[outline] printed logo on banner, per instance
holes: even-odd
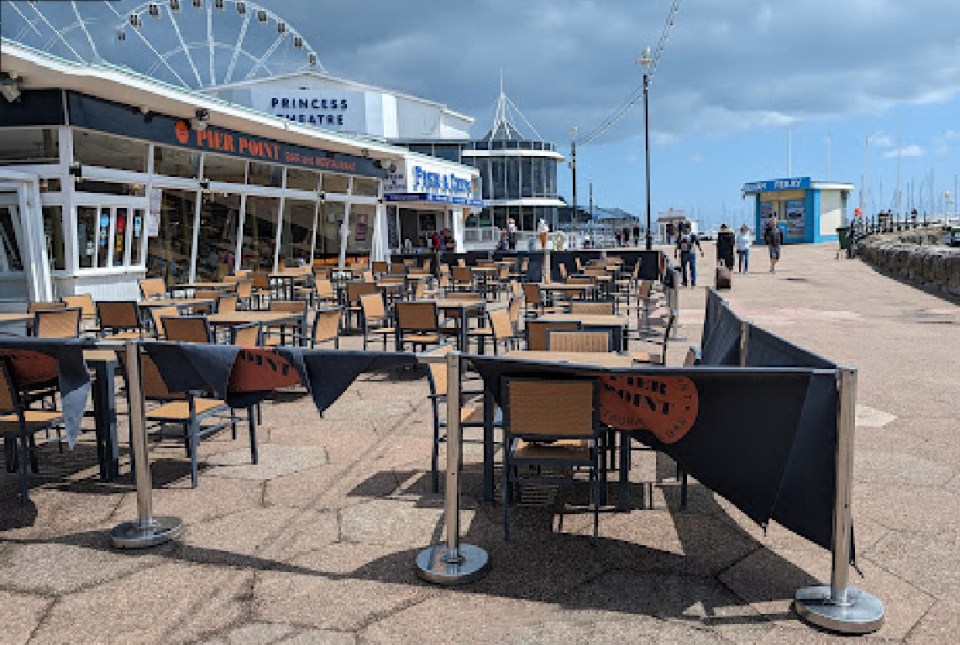
[[[190,126],[185,121],[181,120],[176,122],[175,127],[175,136],[180,143],[184,145],[188,144],[190,139]]]
[[[279,388],[295,386],[301,384],[299,372],[285,359],[271,349],[242,349],[238,354],[229,378],[228,389],[230,393],[263,392],[272,391]]]
[[[649,430],[664,444],[671,444],[680,440],[690,431],[697,417],[699,406],[698,392],[694,383],[689,377],[621,376],[600,374],[600,418],[603,423],[620,430]]]

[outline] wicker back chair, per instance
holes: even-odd
[[[614,315],[614,302],[610,301],[572,301],[569,306],[571,313],[597,315]]]
[[[360,299],[363,339],[363,347],[366,351],[369,340],[374,337],[379,336],[382,342],[383,349],[386,350],[388,337],[395,336],[396,330],[390,324],[390,320],[386,311],[382,294],[378,293],[360,295]]]
[[[217,296],[216,301],[216,313],[231,313],[237,311],[238,300],[239,298],[237,293],[228,293]]]
[[[256,322],[244,324],[231,327],[231,333],[230,344],[235,345],[249,347],[258,347],[261,343],[261,325]]]
[[[210,343],[213,339],[209,322],[205,316],[170,316],[160,318],[166,340],[174,342],[205,343]]]
[[[77,338],[80,332],[81,308],[76,308],[66,308],[39,310],[35,312],[32,332],[34,336],[44,338]]]
[[[318,310],[314,319],[310,343],[311,348],[315,347],[319,344],[325,342],[332,342],[335,349],[339,349],[339,340],[341,320],[341,311],[337,308]]]
[[[403,350],[406,343],[411,343],[415,350],[418,346],[423,349],[430,345],[439,344],[438,319],[438,310],[435,302],[397,302],[396,306],[398,349]]]
[[[504,441],[503,486],[503,518],[504,540],[509,539],[509,504],[514,487],[522,481],[570,481],[570,477],[564,475],[577,467],[588,468],[593,514],[593,537],[595,541],[599,532],[600,462],[598,444],[601,437],[598,420],[599,400],[599,389],[597,380],[545,380],[514,377],[503,379],[502,386]],[[542,471],[553,469],[559,470],[560,476],[547,477]],[[532,477],[522,476],[528,472],[536,473]]]
[[[157,338],[161,338],[163,335],[163,328],[162,319],[165,317],[175,317],[179,315],[179,309],[175,306],[169,306],[165,307],[153,307],[149,309],[153,331]]]
[[[527,349],[533,351],[547,351],[547,337],[548,331],[576,331],[581,328],[581,324],[575,321],[555,322],[546,322],[538,320],[527,320],[526,325]]]
[[[142,298],[147,300],[157,298],[167,297],[167,288],[164,279],[160,278],[145,278],[138,281],[138,283]]]
[[[588,331],[567,331],[547,330],[547,350],[561,352],[582,352],[605,353],[612,351],[613,343],[611,331],[598,331],[594,330]]]
[[[137,301],[98,301],[96,305],[101,331],[107,334],[114,339],[134,339],[142,336],[141,321],[139,315],[139,306]]]
[[[64,296],[62,299],[64,306],[80,308],[83,319],[92,320],[96,318],[96,306],[93,298],[91,294],[87,293],[85,294],[78,294],[70,296]]]

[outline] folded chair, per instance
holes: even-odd
[[[595,543],[599,530],[600,478],[600,456],[599,445],[602,435],[598,418],[599,402],[599,388],[596,380],[549,380],[512,377],[503,379],[501,397],[503,405],[503,521],[504,539],[509,540],[509,508],[514,488],[524,481],[559,483],[576,481],[573,477],[577,469],[587,468],[594,517],[593,538]],[[559,472],[555,477],[544,476],[544,470]]]

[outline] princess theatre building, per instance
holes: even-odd
[[[162,277],[170,284],[214,279],[240,268],[260,270],[313,262],[342,263],[356,257],[383,259],[399,242],[401,206],[430,215],[430,227],[451,230],[458,250],[463,250],[464,221],[483,206],[478,168],[422,154],[386,142],[392,133],[350,134],[350,103],[357,99],[368,116],[377,92],[366,91],[349,98],[318,90],[303,106],[301,94],[283,104],[290,92],[279,93],[275,115],[216,95],[175,88],[115,67],[82,65],[44,54],[5,39],[0,54],[3,96],[0,100],[0,307],[88,292],[97,299],[135,298],[140,277]],[[400,95],[388,107],[399,124],[408,121],[448,138],[473,121],[432,102]],[[282,114],[294,105],[308,110],[324,123]]]

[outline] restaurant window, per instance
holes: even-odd
[[[349,190],[349,179],[347,176],[332,174],[323,174],[323,192],[328,193],[348,194]]]
[[[349,233],[347,243],[347,253],[369,253],[376,211],[376,205],[358,204],[352,204],[349,221]]]
[[[168,285],[186,282],[189,278],[190,258],[196,199],[197,195],[195,191],[164,189],[161,198],[160,219],[158,225],[157,235],[148,238],[147,273],[148,277],[159,277],[164,279]]]
[[[196,277],[197,281],[219,281],[222,277],[231,273],[235,265],[236,240],[240,207],[240,196],[235,194],[211,193],[203,194],[201,200],[200,221],[197,238]]]
[[[507,199],[516,199],[520,197],[519,179],[520,167],[519,158],[515,157],[508,157],[506,160],[506,189],[505,191]]]
[[[148,144],[123,137],[108,135],[96,132],[81,130],[74,130],[73,144],[74,148],[74,159],[82,164],[138,172],[146,172],[148,153],[149,148]]]
[[[78,206],[77,211],[77,232],[79,263],[79,268],[91,268],[95,266],[97,234],[98,209],[94,207]]]
[[[119,267],[124,265],[127,238],[130,224],[129,209],[125,208],[117,208],[114,214],[114,220],[113,224],[114,228],[113,238],[111,244],[113,251],[113,257],[112,266]]]
[[[155,145],[154,150],[154,166],[153,170],[155,174],[171,177],[190,178],[198,178],[200,173],[200,153],[185,149]]]
[[[143,236],[145,233],[145,218],[143,209],[134,209],[132,219],[130,231],[131,239],[130,266],[142,266],[143,262],[142,254],[143,244]]]
[[[249,196],[246,201],[241,261],[243,268],[259,271],[273,271],[277,219],[279,206],[279,199],[270,197],[263,197]]]
[[[338,254],[340,247],[340,234],[339,230],[345,214],[345,204],[341,202],[326,202],[321,205],[320,217],[318,221],[317,242],[317,251],[327,254]]]
[[[206,154],[203,163],[203,174],[205,179],[212,181],[240,184],[244,184],[246,180],[247,163],[245,160],[227,156],[210,154]]]
[[[534,160],[529,157],[523,157],[520,161],[521,174],[520,179],[521,197],[533,197],[535,188],[534,185],[534,179],[533,162],[539,160]]]
[[[278,165],[256,162],[249,162],[248,183],[251,185],[278,188],[282,186],[283,167]]]
[[[507,207],[499,206],[493,208],[493,220],[496,227],[503,229],[507,228]],[[491,208],[484,208],[485,211],[489,212]]]
[[[288,266],[293,266],[309,264],[312,250],[313,230],[316,211],[316,202],[299,200],[286,199],[284,203],[281,233],[281,245],[280,256]]]
[[[23,267],[20,249],[20,224],[17,206],[0,204],[0,271],[22,271]]]
[[[65,255],[65,247],[62,217],[62,208],[58,206],[43,206],[42,213],[45,236],[47,243],[48,260],[52,270],[66,270]]]
[[[97,221],[96,242],[96,262],[95,266],[99,268],[109,266],[110,252],[110,243],[111,209],[103,206],[100,210],[99,217]]]
[[[41,178],[39,182],[39,189],[41,193],[55,193],[62,191],[60,178]]]
[[[17,163],[59,163],[59,145],[57,128],[5,128],[0,131],[0,164]]]
[[[354,178],[352,195],[376,197],[379,195],[379,181],[375,179]]]
[[[286,187],[290,189],[310,191],[318,191],[320,188],[320,177],[319,173],[313,171],[296,168],[287,168],[287,183]]]

